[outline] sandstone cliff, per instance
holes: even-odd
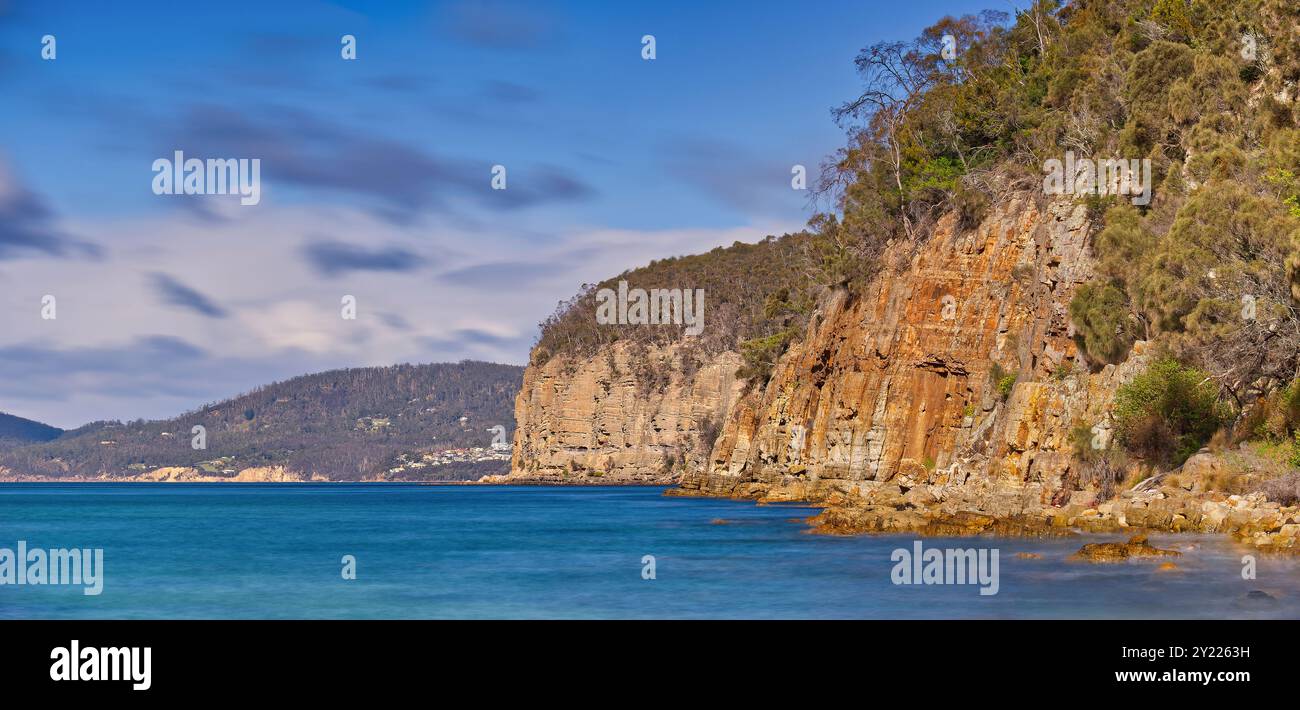
[[[784,355],[767,387],[740,402],[728,417],[708,467],[692,473],[683,487],[733,495],[747,484],[794,485],[823,481],[857,481],[964,484],[972,477],[1010,489],[1037,486],[1038,495],[1057,488],[1070,467],[1070,430],[1077,422],[1102,423],[1102,413],[1127,366],[1089,374],[1075,350],[1067,309],[1075,288],[1090,277],[1092,264],[1087,245],[1090,226],[1083,206],[1059,202],[1043,208],[1024,198],[1011,200],[993,210],[978,228],[963,232],[950,216],[916,249],[895,244],[885,260],[907,261],[883,272],[859,299],[838,292],[823,302],[802,341]]]
[[[688,344],[655,348],[619,343],[600,355],[588,359],[553,358],[541,366],[529,366],[516,402],[516,423],[511,475],[502,480],[583,483],[637,482],[674,482],[688,467],[705,465],[716,427],[738,397],[741,383],[734,376],[741,358],[731,351],[695,363]]]
[[[1111,367],[1092,375],[1078,360],[1066,309],[1075,288],[1092,275],[1085,208],[1062,201],[1042,208],[1029,198],[1016,198],[994,209],[977,229],[961,230],[950,216],[920,246],[893,245],[885,257],[889,265],[859,299],[841,292],[824,298],[804,337],[781,359],[769,383],[740,397],[743,384],[734,378],[740,357],[726,352],[686,375],[676,362],[678,346],[652,350],[644,357],[672,364],[670,380],[648,392],[633,360],[633,347],[622,343],[605,354],[578,361],[560,358],[527,369],[516,407],[517,430],[511,480],[682,482],[684,489],[724,495],[754,495],[753,485],[800,488],[819,481],[883,481],[965,483],[972,476],[1019,490],[1024,483],[1055,490],[1070,468],[1070,428],[1078,422],[1099,423],[1113,389],[1131,367]],[[715,420],[723,425],[714,443],[708,431]],[[1006,373],[1000,383],[989,375],[996,366]]]

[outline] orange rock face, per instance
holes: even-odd
[[[1141,365],[1141,355],[1091,375],[1079,360],[1068,316],[1069,301],[1094,268],[1088,246],[1090,225],[1083,206],[1059,201],[1043,207],[1023,196],[994,208],[978,228],[961,230],[951,215],[920,245],[893,244],[886,250],[885,268],[857,299],[836,292],[823,299],[804,336],[780,359],[769,382],[742,397],[733,373],[740,359],[731,353],[710,363],[689,379],[676,378],[661,392],[641,394],[628,372],[626,350],[580,362],[529,367],[516,409],[518,428],[512,478],[573,476],[573,464],[626,480],[680,482],[683,492],[783,499],[856,498],[885,483],[905,490],[928,483],[927,497],[946,501],[966,490],[980,500],[968,509],[1013,516],[1048,501],[1071,469],[1072,428],[1083,423],[1094,435],[1107,436],[1105,414],[1116,387]],[[707,455],[696,435],[702,422],[715,416],[724,424]],[[671,455],[685,461],[684,476],[663,463]],[[1002,501],[986,500],[996,490]]]
[[[763,393],[739,403],[714,450],[709,475],[777,482],[792,475],[817,479],[920,482],[961,481],[974,472],[1018,482],[1061,472],[1060,452],[1068,449],[1068,410],[1081,409],[1077,390],[1091,378],[1076,369],[1076,350],[1066,312],[1074,289],[1092,273],[1087,247],[1088,226],[1083,207],[1057,203],[1044,211],[1025,198],[1000,206],[975,231],[959,231],[953,218],[941,222],[932,238],[918,248],[904,269],[884,272],[859,300],[839,293],[823,304],[806,337],[787,354]],[[990,376],[996,364],[1005,374],[1000,383]]]

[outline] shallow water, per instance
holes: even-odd
[[[894,585],[892,551],[912,548],[914,536],[834,537],[810,535],[800,519],[816,511],[797,506],[761,506],[739,501],[663,497],[658,487],[545,488],[371,484],[0,484],[0,546],[104,548],[104,590],[96,597],[69,586],[0,586],[0,618],[1186,618],[1300,618],[1300,560],[1257,555],[1257,580],[1243,580],[1241,556],[1251,551],[1220,536],[1151,535],[1152,545],[1185,550],[1173,572],[1156,571],[1163,559],[1094,566],[1064,559],[1086,542],[1123,539],[1119,536],[1081,536],[1064,540],[981,538],[924,540],[925,548],[987,548],[999,550],[999,593],[983,597],[974,585]],[[357,580],[342,579],[342,556],[356,556]],[[655,557],[655,580],[641,578],[645,555]],[[1038,552],[1044,559],[1017,559],[1017,552]],[[1272,600],[1246,596],[1253,590],[1268,592]]]

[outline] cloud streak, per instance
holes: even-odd
[[[47,207],[42,199],[19,183],[16,177],[0,160],[0,260],[27,255],[40,254],[57,257],[75,256],[98,257],[101,252],[99,248],[90,244],[73,240],[54,227],[54,212]]]
[[[303,249],[304,254],[313,267],[321,274],[327,276],[336,276],[353,271],[392,272],[409,272],[423,265],[424,259],[412,251],[398,247],[392,247],[370,250],[362,247],[335,241],[322,241],[306,245]]]
[[[228,314],[226,310],[198,291],[163,273],[153,273],[150,277],[153,286],[161,302],[189,310],[209,318],[225,318]]]
[[[373,212],[395,222],[407,221],[424,211],[450,208],[453,200],[471,200],[481,206],[512,209],[587,198],[595,194],[594,189],[570,173],[556,166],[509,166],[508,190],[492,190],[492,160],[439,156],[411,143],[340,128],[310,113],[265,107],[259,112],[240,112],[210,105],[195,105],[187,112],[183,128],[168,142],[194,157],[240,157],[261,158],[263,179],[307,189],[329,190],[358,196],[380,207]],[[158,150],[170,155],[171,146],[159,146]]]
[[[782,207],[804,202],[803,194],[790,188],[791,166],[758,155],[732,143],[701,137],[690,137],[671,140],[661,149],[664,171],[673,178],[695,187],[721,204],[743,213],[751,215],[788,211]]]

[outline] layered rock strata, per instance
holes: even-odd
[[[741,362],[738,354],[727,352],[696,362],[688,344],[647,348],[619,342],[600,355],[583,359],[556,357],[539,366],[529,366],[516,402],[516,428],[511,475],[492,480],[517,482],[576,483],[669,483],[677,481],[687,469],[704,465],[713,440],[709,432],[719,429],[721,420],[739,396],[741,383],[735,374]]]

